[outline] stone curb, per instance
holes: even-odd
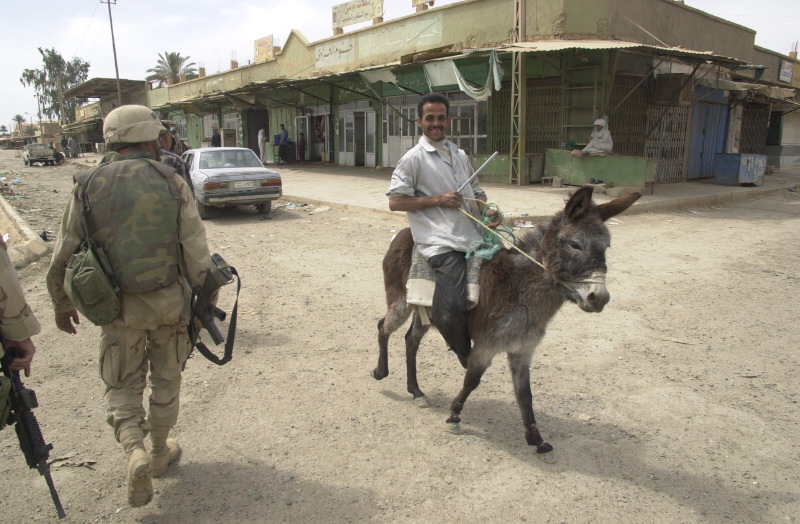
[[[8,252],[10,258],[15,267],[19,269],[28,265],[38,260],[49,252],[49,246],[44,242],[40,236],[33,232],[24,220],[19,215],[14,207],[0,194],[0,202],[1,212],[5,214],[14,225],[22,239],[21,243],[14,245],[9,245]]]

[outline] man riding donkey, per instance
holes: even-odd
[[[451,122],[448,99],[443,94],[431,93],[422,97],[418,105],[417,123],[423,134],[416,145],[401,158],[393,174],[388,193],[390,211],[406,211],[417,251],[429,264],[434,276],[435,286],[432,303],[432,320],[465,369],[471,349],[471,341],[468,327],[467,272],[466,254],[474,243],[482,241],[482,227],[460,210],[480,218],[486,206],[487,195],[475,178],[467,183],[474,172],[467,155],[445,136]],[[493,218],[490,227],[498,225],[502,218],[494,209],[486,209],[486,215]]]

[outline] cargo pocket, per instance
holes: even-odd
[[[102,348],[99,361],[100,367],[100,373],[101,377],[108,387],[116,387],[120,381],[121,367],[123,361],[121,351],[120,342],[116,341]]]
[[[176,340],[177,360],[182,369],[192,350],[192,346],[188,331],[188,327],[184,326],[177,329],[175,333]]]

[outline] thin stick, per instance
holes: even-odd
[[[461,190],[469,184],[479,173],[496,155],[499,155],[496,150],[473,174],[473,175],[468,178],[457,190],[457,192],[461,192]]]

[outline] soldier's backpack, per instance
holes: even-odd
[[[88,203],[86,188],[92,172],[83,177],[83,186],[81,208],[81,215],[85,233],[84,240],[77,252],[72,255],[67,264],[64,285],[65,292],[80,313],[94,324],[100,326],[111,323],[119,316],[121,305],[119,286],[115,283],[113,271],[104,251],[94,243],[89,234],[85,213]]]

